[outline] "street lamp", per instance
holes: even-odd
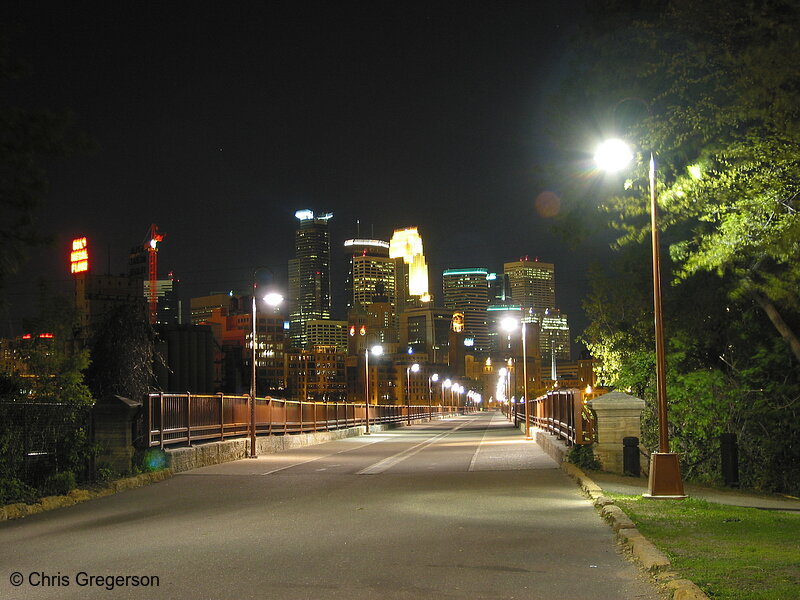
[[[498,372],[498,380],[496,388],[496,396],[500,399],[501,403],[501,411],[502,409],[502,403],[508,404],[507,383],[507,370],[505,367],[501,367]]]
[[[429,392],[428,396],[429,402],[429,420],[432,420],[432,383],[439,381],[439,376],[437,373],[433,373],[433,374],[429,376],[429,387],[428,392]]]
[[[370,435],[369,406],[370,402],[369,389],[369,357],[370,353],[376,356],[382,355],[383,351],[383,347],[380,345],[376,345],[371,348],[366,348],[365,351],[365,421],[366,419],[365,435]]]
[[[253,281],[251,326],[251,343],[252,347],[251,360],[250,412],[250,451],[249,458],[257,458],[255,410],[257,387],[257,349],[258,345],[257,338],[257,312],[256,299],[258,283],[256,277],[259,267],[253,271]],[[263,297],[264,302],[276,309],[283,301],[283,296],[276,292],[270,292]]]
[[[444,391],[445,388],[450,389],[452,385],[452,381],[448,378],[449,379],[445,379],[442,383],[442,404],[444,405],[445,400]],[[452,396],[451,394],[451,398],[452,400]]]
[[[413,364],[408,366],[406,370],[407,372],[407,390],[406,397],[407,419],[407,423],[410,427],[411,423],[410,402],[411,389],[410,382],[410,372],[417,372],[420,370],[420,366],[417,362]]]
[[[523,403],[525,410],[525,432],[526,440],[531,440],[530,425],[530,413],[528,405],[528,389],[527,385],[528,381],[527,372],[526,345],[526,322],[521,319],[521,334],[522,348],[523,370]],[[508,316],[500,323],[504,330],[509,333],[515,331],[519,323],[516,318]]]
[[[659,452],[654,452],[651,457],[648,492],[644,497],[653,498],[681,498],[685,497],[680,470],[680,464],[678,455],[669,451],[666,385],[666,372],[663,325],[659,235],[657,223],[656,166],[654,155],[651,151],[649,166],[649,179],[652,256],[656,369],[656,383],[659,430]],[[595,154],[595,161],[599,168],[611,172],[620,170],[632,160],[633,154],[626,143],[618,139],[610,139],[599,145]]]

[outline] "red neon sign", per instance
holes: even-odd
[[[87,272],[89,268],[89,259],[87,239],[85,236],[81,238],[77,238],[72,241],[72,250],[70,256],[70,261],[71,273],[75,274],[85,272]]]

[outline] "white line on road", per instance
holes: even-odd
[[[421,442],[396,454],[386,458],[356,473],[359,475],[369,475],[381,473],[391,468],[406,459],[416,454],[440,439],[454,432],[468,424],[472,423],[475,419],[462,423],[450,430],[441,433],[427,440]]]
[[[336,455],[363,448],[369,445],[385,440],[387,437],[373,436],[368,442],[352,448],[347,448],[340,451],[322,455],[316,455],[309,459],[289,464],[261,474],[263,475],[269,475],[291,468]]]
[[[489,424],[484,431],[482,438],[475,450],[468,469],[470,472],[474,471],[474,467],[478,457],[482,445],[491,426],[491,424],[494,420],[494,415]]]

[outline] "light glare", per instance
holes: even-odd
[[[624,141],[615,138],[604,141],[598,146],[594,155],[595,162],[599,169],[609,172],[615,172],[625,168],[632,159],[633,155],[629,147]]]
[[[264,302],[270,306],[275,307],[279,305],[283,302],[284,298],[280,293],[273,292],[269,293],[263,297]]]

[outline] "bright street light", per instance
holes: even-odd
[[[429,407],[428,405],[429,411],[429,420],[432,420],[432,384],[439,381],[439,377],[438,373],[434,373],[429,376],[429,387],[428,392]]]
[[[659,433],[659,452],[654,452],[651,457],[648,492],[644,497],[657,498],[681,498],[685,497],[680,470],[680,463],[678,455],[669,451],[666,385],[666,369],[662,306],[659,233],[657,223],[656,174],[656,165],[654,154],[650,153],[649,181],[651,224],[652,258],[656,367],[656,378]],[[615,139],[601,143],[595,154],[595,160],[599,168],[610,171],[620,170],[632,159],[633,153],[623,141]]]
[[[616,172],[623,169],[630,163],[633,158],[633,154],[629,147],[624,141],[615,138],[604,141],[600,144],[595,151],[594,159],[596,164],[600,170],[608,172]]]
[[[501,326],[509,335],[516,330],[521,324],[521,339],[523,367],[523,397],[522,399],[525,411],[525,432],[526,440],[531,440],[530,425],[530,413],[528,403],[528,390],[526,344],[526,325],[525,321],[516,319],[515,317],[507,316],[501,322]]]
[[[251,358],[250,414],[250,458],[256,458],[257,454],[255,412],[256,397],[257,391],[257,353],[258,349],[257,330],[257,309],[256,300],[258,284],[256,276],[259,270],[265,269],[270,271],[272,270],[265,267],[259,267],[253,270],[253,281],[251,327],[251,343],[252,347]],[[283,296],[276,292],[270,292],[263,297],[264,302],[274,308],[278,307],[283,301]]]
[[[366,423],[365,430],[365,435],[370,435],[369,406],[370,402],[369,389],[369,356],[371,352],[374,356],[379,356],[383,354],[383,347],[380,345],[375,345],[371,348],[365,348],[365,419]]]
[[[265,303],[273,308],[279,306],[283,302],[284,298],[282,294],[275,292],[271,292],[264,296],[263,299]]]
[[[407,419],[407,423],[410,427],[411,423],[410,402],[411,391],[410,380],[410,373],[413,372],[415,373],[420,371],[420,366],[417,362],[413,364],[408,366],[406,372],[407,370],[407,392],[406,397]]]

